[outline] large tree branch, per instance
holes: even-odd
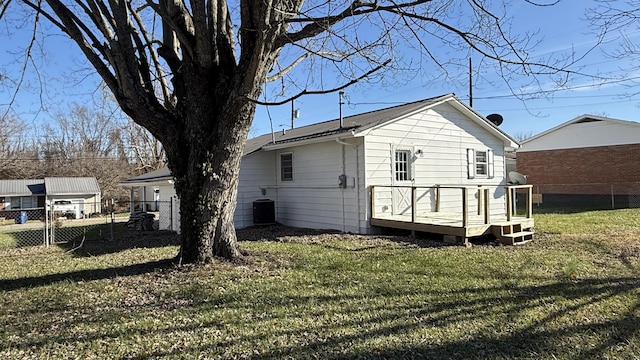
[[[337,14],[324,17],[294,17],[286,20],[287,23],[308,23],[299,31],[282,35],[277,41],[277,46],[280,47],[288,43],[293,43],[301,40],[305,38],[312,38],[326,31],[332,26],[348,18],[377,12],[385,10],[409,8],[434,1],[432,0],[421,0],[404,3],[394,4],[390,6],[380,6],[377,1],[367,2],[355,0],[345,9]]]
[[[270,102],[262,101],[255,99],[249,98],[247,99],[259,105],[277,106],[285,104],[302,96],[307,95],[314,95],[331,93],[337,91],[342,90],[368,77],[374,73],[380,70],[390,63],[392,59],[388,59],[383,63],[363,74],[357,78],[350,81],[338,87],[333,88],[328,90],[318,90],[312,91],[304,90],[293,96],[284,100],[276,102]]]
[[[139,14],[135,10],[131,9],[133,15],[139,29],[141,33],[145,40],[145,44],[143,45],[149,53],[154,65],[153,66],[157,75],[157,79],[159,82],[164,101],[167,106],[173,106],[173,101],[165,75],[159,60],[158,55],[152,45],[152,40],[149,36],[149,32],[147,31],[141,18]],[[142,53],[144,49],[140,49],[140,53]]]
[[[219,2],[224,2],[224,0],[207,0],[206,2],[202,0],[190,0],[189,4],[191,9],[193,22],[195,41],[194,47],[195,55],[194,59],[198,63],[200,67],[205,68],[211,66],[213,56],[212,51],[213,30],[209,27],[213,25],[209,22],[213,19],[208,18],[211,14],[206,4],[212,1],[216,3]]]
[[[58,0],[46,0],[49,5],[60,21],[42,8],[28,0],[23,0],[25,4],[32,8],[44,16],[69,36],[77,43],[80,49],[102,78],[110,89],[115,92],[118,88],[117,84],[117,80],[114,75],[86,39],[85,34],[91,39],[98,49],[99,43],[96,37],[91,35],[91,31],[87,33],[88,29],[67,7]]]

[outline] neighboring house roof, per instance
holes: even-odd
[[[519,152],[576,148],[633,144],[640,143],[640,123],[636,122],[616,119],[594,115],[584,114],[527,139],[522,142]]]
[[[96,178],[92,177],[45,177],[44,182],[47,195],[87,195],[100,194],[100,188]]]
[[[263,149],[268,150],[293,146],[305,143],[327,141],[350,134],[352,136],[362,136],[368,130],[384,124],[389,121],[395,120],[430,108],[443,103],[448,103],[466,115],[480,126],[493,134],[504,142],[507,147],[516,148],[520,145],[515,140],[481,115],[458,99],[452,93],[440,96],[350,116],[343,117],[341,127],[339,118],[332,120],[291,129],[266,134],[246,140],[243,157]],[[139,186],[147,182],[166,180],[171,179],[170,171],[166,167],[147,174],[128,179],[121,184]]]
[[[13,180],[0,180],[0,196],[41,196],[45,195],[45,189],[43,180],[39,179],[17,179]]]
[[[164,167],[135,177],[130,178],[124,181],[123,184],[142,183],[152,182],[171,179],[171,175],[168,167]]]

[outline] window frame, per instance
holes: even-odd
[[[494,178],[494,151],[491,149],[478,150],[471,148],[467,148],[467,175],[468,179],[480,178],[483,179],[490,179]],[[483,160],[479,155],[484,154],[484,162]],[[480,170],[484,169],[484,171],[477,171]]]
[[[280,181],[285,182],[293,182],[294,180],[294,171],[293,152],[287,152],[283,153],[279,153],[280,168]],[[288,162],[288,168],[289,172],[288,177],[285,177],[285,163]],[[287,156],[291,159],[285,162],[283,158],[283,157]]]
[[[475,175],[478,177],[488,177],[488,170],[489,164],[488,159],[489,155],[487,150],[475,150]]]
[[[409,182],[413,181],[412,156],[412,150],[404,148],[395,148],[393,154],[393,178],[394,182]],[[404,154],[404,159],[398,159],[399,154]],[[400,165],[404,165],[404,169],[399,169]],[[403,175],[400,179],[399,175]]]

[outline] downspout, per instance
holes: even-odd
[[[344,146],[352,147],[355,151],[356,163],[355,161],[356,167],[355,183],[356,195],[357,217],[357,223],[358,233],[361,234],[361,219],[360,196],[359,167],[359,155],[358,146],[356,145],[345,142],[338,138],[335,140],[339,144],[343,145],[343,152],[344,150]],[[346,163],[344,155],[342,161],[343,173],[346,172]],[[342,194],[343,200],[343,225],[344,223],[344,189]],[[343,226],[343,233],[344,231],[344,224]]]

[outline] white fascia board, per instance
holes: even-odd
[[[292,141],[280,143],[265,145],[260,149],[267,151],[283,149],[299,146],[319,143],[331,141],[335,141],[335,139],[339,139],[346,138],[355,137],[356,131],[350,132],[339,133],[326,136],[322,136],[296,141]]]
[[[128,182],[121,182],[120,185],[123,186],[136,187],[149,186],[153,186],[172,185],[173,183],[173,179],[171,178],[166,178],[162,179],[153,179],[143,180]]]

